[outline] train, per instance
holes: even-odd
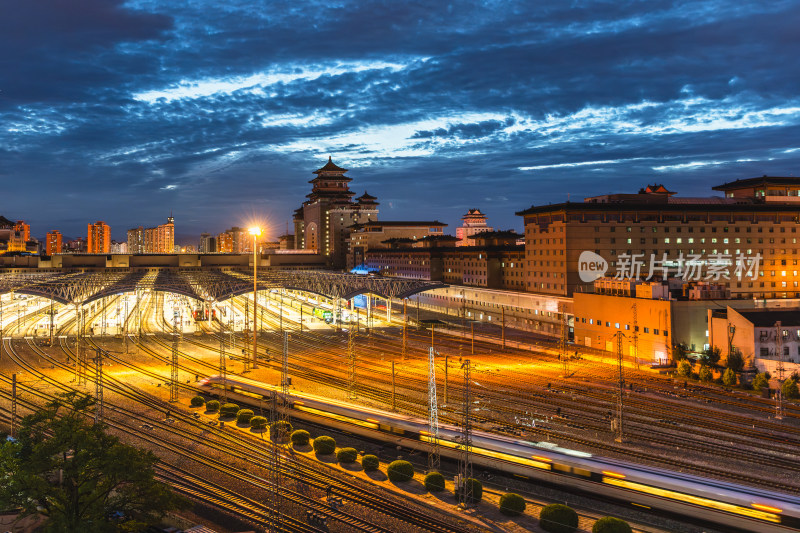
[[[545,443],[536,443],[481,431],[473,430],[471,454],[473,464],[531,480],[538,480],[644,508],[656,510],[742,531],[758,531],[764,533],[796,531],[800,528],[800,498],[772,491],[602,457]],[[352,433],[366,438],[421,451],[429,450],[434,439],[429,430],[427,420],[302,393],[293,393],[284,398],[275,387],[252,379],[216,376],[204,377],[197,385],[207,394],[219,397],[224,387],[226,398],[253,405],[270,400],[277,395],[279,408],[294,418]],[[439,425],[438,441],[441,455],[453,459],[459,458],[461,429],[450,425]]]
[[[212,320],[216,320],[216,309],[211,309],[210,312],[208,308],[204,309],[198,308],[192,311],[194,321],[205,321],[209,320],[209,312]]]
[[[314,307],[313,312],[314,316],[324,321],[328,324],[332,323],[333,319],[333,315],[332,311],[322,308]]]

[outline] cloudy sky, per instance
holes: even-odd
[[[708,195],[714,183],[763,175],[796,175],[800,158],[800,2],[783,0],[623,1],[406,1],[110,0],[0,0],[0,215],[30,222],[35,237],[55,228],[70,236],[85,235],[86,222],[103,220],[111,225],[113,238],[123,240],[128,227],[157,225],[174,212],[178,241],[192,243],[202,231],[216,232],[257,219],[265,220],[277,236],[310,189],[308,181],[328,157],[349,170],[353,190],[378,196],[383,220],[438,219],[455,226],[468,208],[481,207],[495,227],[522,229],[515,210],[613,191],[633,191],[648,183],[661,182],[685,195]]]

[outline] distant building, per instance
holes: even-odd
[[[317,176],[309,181],[313,186],[307,200],[294,212],[295,249],[309,250],[326,257],[334,268],[343,268],[347,265],[348,241],[351,225],[377,220],[378,216],[377,199],[365,192],[362,196],[353,201],[354,192],[349,189],[350,178],[344,175],[347,170],[334,164],[329,156],[329,161],[321,168],[313,172]]]
[[[82,238],[78,238],[65,242],[64,249],[65,253],[76,254],[82,253],[86,253],[87,248],[86,245],[86,240]]]
[[[127,235],[127,250],[132,254],[174,253],[175,248],[174,239],[174,218],[170,214],[166,223],[155,227],[147,228],[139,227],[128,230]]]
[[[58,230],[54,230],[46,233],[46,255],[62,254],[62,235]]]
[[[110,254],[128,254],[128,247],[127,242],[123,242],[111,241],[110,250]]]
[[[203,233],[200,238],[200,242],[198,247],[199,253],[204,254],[217,252],[217,237],[212,236],[208,233]]]
[[[88,224],[87,230],[86,249],[86,253],[106,254],[110,253],[110,245],[111,241],[110,234],[110,229],[108,225],[101,221],[98,221],[93,224]]]
[[[26,253],[35,254],[39,253],[39,244],[37,240],[30,237],[30,226],[23,221],[12,222],[4,217],[0,217],[0,254],[7,253]]]
[[[218,235],[217,240],[217,253],[243,253],[250,250],[249,242],[252,240],[242,227],[233,227]]]
[[[143,254],[145,249],[145,231],[141,225],[140,227],[127,230],[127,241],[128,249],[130,254]]]
[[[350,228],[349,243],[349,250],[347,264],[349,270],[363,263],[368,250],[388,249],[399,239],[411,242],[430,236],[441,236],[447,224],[437,221],[376,221],[353,224]]]
[[[483,232],[489,232],[494,230],[487,225],[487,217],[478,208],[470,209],[462,218],[462,226],[456,229],[456,236],[459,240],[455,246],[474,246],[475,242],[472,237],[477,234]]]

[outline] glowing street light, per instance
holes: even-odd
[[[249,227],[249,232],[253,237],[253,282],[254,280],[253,291],[254,302],[253,309],[253,358],[252,369],[258,369],[257,358],[257,338],[256,334],[257,330],[257,251],[257,237],[261,235],[262,231],[260,227]]]

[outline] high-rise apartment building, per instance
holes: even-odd
[[[87,230],[86,253],[107,254],[110,252],[110,244],[111,240],[110,235],[110,229],[108,225],[101,221],[97,221],[95,224],[88,224]]]
[[[62,235],[58,230],[54,230],[46,233],[46,255],[62,254]]]
[[[175,249],[174,244],[174,218],[170,215],[165,224],[150,228],[139,227],[128,230],[127,235],[127,245],[128,253],[132,254],[153,253],[174,253]]]
[[[681,278],[688,281],[709,281],[726,285],[732,298],[763,299],[800,297],[800,177],[764,177],[726,183],[712,188],[724,192],[724,197],[679,197],[661,185],[648,186],[635,194],[612,194],[587,198],[582,202],[534,206],[516,214],[524,217],[526,290],[557,295],[572,295],[574,291],[591,292],[591,280],[602,275],[642,279]]]
[[[472,237],[477,234],[483,232],[491,232],[494,228],[487,226],[487,217],[478,208],[470,209],[462,218],[463,223],[461,227],[456,228],[456,236],[459,240],[455,246],[475,246],[475,241]]]
[[[317,176],[309,181],[313,186],[307,200],[294,212],[295,248],[311,251],[328,257],[332,266],[342,268],[346,265],[350,229],[353,225],[378,220],[377,198],[366,193],[352,202],[354,194],[349,188],[350,178],[344,175],[348,171],[335,165],[329,156],[329,161],[321,168],[313,172]]]
[[[217,253],[217,238],[212,236],[208,233],[202,233],[200,239],[199,248],[198,246],[199,253]]]
[[[237,227],[233,227],[218,235],[216,242],[216,251],[220,253],[244,253],[250,251],[249,243],[251,240],[243,228]]]

